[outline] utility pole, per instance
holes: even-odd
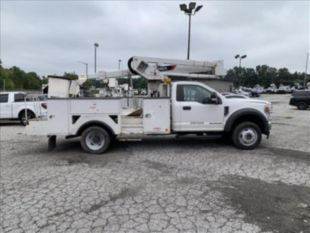
[[[118,62],[118,70],[120,70],[121,66],[121,61],[123,60],[119,59]]]
[[[84,64],[86,69],[85,71],[87,71],[85,73],[87,77],[88,75],[88,63],[87,62],[79,61],[79,63]]]
[[[307,52],[306,63],[305,73],[304,76],[304,88],[306,88],[306,82],[307,76],[308,62],[309,56],[309,52]]]
[[[98,43],[94,43],[94,73],[96,73],[97,67],[97,47],[99,47],[99,44]]]

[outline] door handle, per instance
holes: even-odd
[[[191,110],[191,106],[183,106],[183,110]]]

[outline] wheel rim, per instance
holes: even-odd
[[[258,135],[255,129],[248,127],[243,129],[242,129],[240,133],[239,134],[239,140],[242,145],[246,146],[250,146],[254,145],[257,141],[258,137]]]
[[[97,131],[91,131],[93,132],[89,132],[86,137],[86,144],[88,148],[94,151],[101,149],[105,144],[105,138],[103,134],[101,132]]]

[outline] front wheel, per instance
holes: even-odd
[[[300,110],[305,110],[309,107],[308,106],[306,103],[302,102],[299,102],[301,103],[298,103],[297,108]]]
[[[111,138],[110,135],[104,128],[96,126],[92,126],[84,130],[81,136],[81,145],[84,151],[88,153],[96,154],[100,154],[105,152],[109,147],[111,142]]]
[[[236,126],[233,131],[232,136],[232,140],[235,146],[241,149],[243,149],[250,150],[255,148],[260,144],[261,140],[261,136],[262,134],[260,129],[257,124],[250,122],[243,122]]]

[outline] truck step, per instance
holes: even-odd
[[[125,135],[132,134],[143,134],[143,127],[135,127],[137,128],[131,127],[129,127],[125,128],[127,127],[123,128],[122,126],[121,130],[121,134],[127,134]]]

